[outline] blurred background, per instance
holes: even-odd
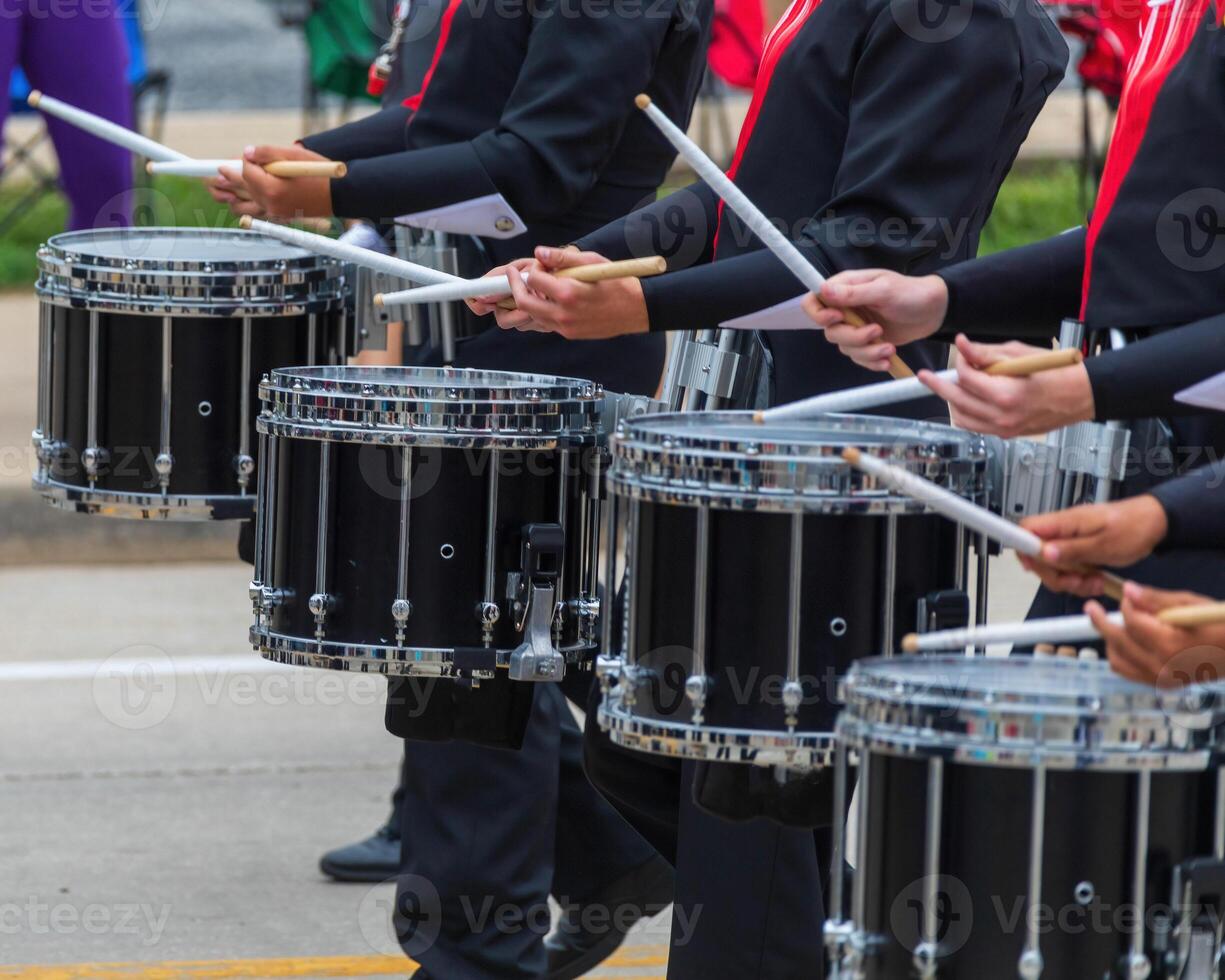
[[[42,117],[25,106],[28,82],[15,70],[8,85],[0,191],[0,624],[0,979],[146,978],[406,975],[408,971],[388,930],[391,887],[329,885],[316,869],[320,852],[366,834],[384,819],[400,750],[382,726],[382,680],[268,668],[246,645],[248,568],[235,559],[235,527],[98,520],[51,510],[30,491],[37,357],[36,249],[70,220],[62,173]],[[386,0],[92,0],[116,5],[126,48],[126,94],[140,130],[193,157],[239,156],[247,144],[283,144],[376,107],[365,91],[368,69],[389,29]],[[1127,50],[1111,32],[1110,10],[1091,4],[1053,7],[1075,48],[1075,70],[1040,120],[1000,198],[983,245],[989,251],[1029,242],[1079,223],[1089,207]],[[719,29],[692,133],[715,157],[729,158],[744,116],[764,33],[783,11],[780,0],[721,0]],[[132,211],[136,223],[219,226],[234,223],[195,180],[140,177]],[[660,977],[665,969],[667,917],[660,917],[599,971],[598,977]],[[1029,599],[1017,588],[1014,607],[997,614],[1018,616]],[[81,58],[53,45],[46,58]]]

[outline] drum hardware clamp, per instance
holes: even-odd
[[[710,685],[710,678],[705,675],[692,675],[685,682],[685,693],[693,706],[693,713],[692,722],[695,726],[704,724],[704,711]]]
[[[1196,858],[1175,866],[1172,871],[1170,907],[1178,918],[1167,935],[1174,938],[1176,944],[1165,952],[1166,975],[1184,980],[1216,980],[1225,959],[1225,952],[1222,948],[1222,924],[1225,919],[1225,862],[1217,858]]]
[[[321,641],[325,638],[326,616],[336,608],[336,599],[329,594],[320,592],[311,595],[308,601],[308,609],[314,618],[316,626],[315,636],[317,640]]]
[[[511,653],[508,672],[510,680],[540,682],[560,682],[565,675],[566,659],[553,643],[557,588],[561,560],[564,550],[564,532],[559,524],[527,524],[522,531],[521,570],[508,575],[508,594],[514,613],[516,632],[526,632],[525,642]]]

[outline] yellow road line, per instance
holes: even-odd
[[[416,966],[413,961],[399,957],[372,956],[368,957],[329,957],[253,959],[148,963],[102,963],[55,965],[0,966],[0,980],[240,980],[245,977],[260,980],[278,980],[282,978],[334,978],[372,976],[408,976]],[[667,953],[655,952],[663,947],[639,947],[621,952],[600,964],[600,969],[637,969],[667,965]],[[608,974],[599,974],[607,980],[613,980]],[[663,980],[649,977],[635,980]]]

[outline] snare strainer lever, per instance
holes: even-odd
[[[529,524],[524,527],[520,571],[509,575],[508,590],[513,607],[515,627],[519,632],[527,632],[525,642],[511,653],[508,673],[511,680],[539,682],[560,682],[565,674],[565,658],[552,642],[561,559],[564,552],[564,531],[559,524]]]

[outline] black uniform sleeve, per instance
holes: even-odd
[[[1175,401],[1174,396],[1185,388],[1225,371],[1225,314],[1176,329],[1166,330],[1132,345],[1089,358],[1086,365],[1094,396],[1096,417],[1102,420],[1120,420],[1164,416],[1199,415],[1204,410]]]
[[[395,106],[333,129],[306,137],[299,141],[304,147],[330,159],[348,162],[402,152],[406,145],[406,129],[412,113],[407,107]]]
[[[883,267],[905,272],[953,247],[941,219],[958,234],[958,225],[977,210],[991,176],[983,161],[982,144],[999,132],[1018,94],[1022,74],[1015,46],[1000,43],[1005,10],[978,4],[966,28],[954,38],[937,44],[908,35],[895,11],[899,1],[885,5],[865,35],[862,51],[851,76],[852,93],[842,155],[829,199],[816,211],[796,243],[814,264],[828,274],[854,268]],[[781,262],[768,253],[754,252],[705,267],[643,281],[653,329],[704,329],[797,296],[803,288]],[[787,153],[785,132],[759,135],[779,141],[779,153]]]
[[[354,162],[347,176],[332,182],[333,210],[340,217],[415,213],[500,191],[529,225],[568,213],[591,187],[617,146],[638,93],[648,89],[659,53],[671,26],[672,2],[645,15],[607,11],[602,15],[562,9],[567,0],[551,0],[538,11],[520,73],[497,126],[464,143],[415,150]]]
[[[1225,462],[1219,462],[1161,484],[1149,491],[1162,505],[1167,515],[1169,530],[1161,546],[1162,550],[1178,548],[1207,549],[1217,548],[1225,549]]]
[[[965,333],[973,338],[991,341],[1022,338],[1043,339],[1058,337],[1062,320],[1078,315],[1081,299],[1087,231],[1082,227],[1046,240],[955,265],[939,273],[949,287],[949,310],[938,336],[950,339],[958,333]]]
[[[717,224],[719,198],[704,182],[697,182],[609,224],[584,237],[574,244],[583,250],[597,252],[613,260],[659,255],[668,260],[669,272],[709,262],[712,256],[712,245]]]

